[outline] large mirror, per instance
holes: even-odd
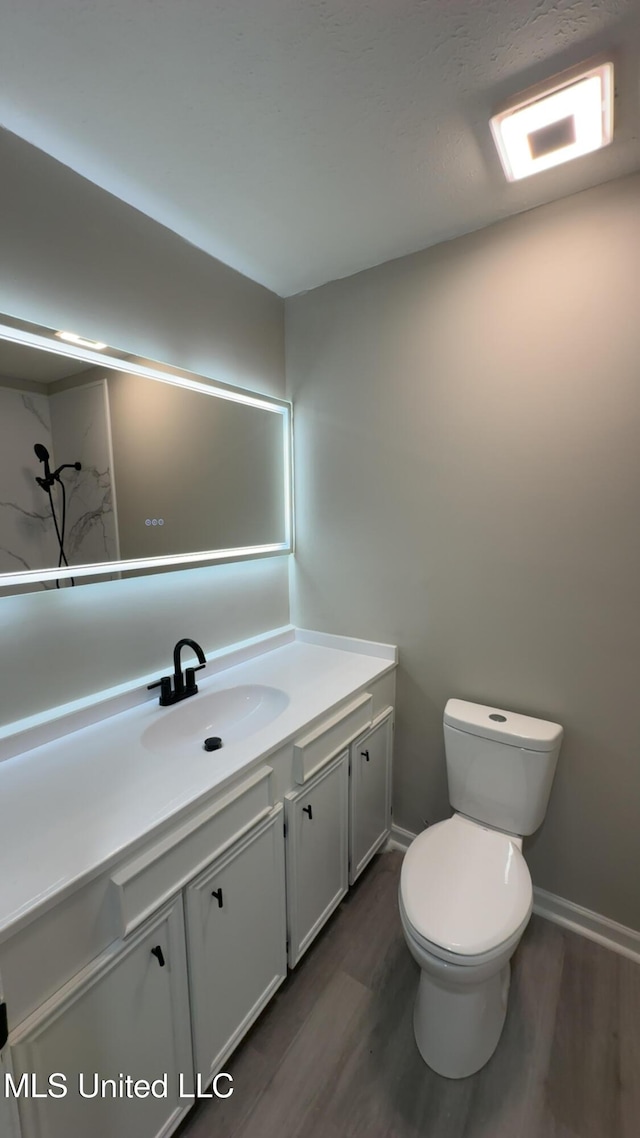
[[[60,334],[0,316],[0,590],[15,592],[36,588],[66,588],[97,579],[108,579],[128,573],[286,552],[292,549],[290,405],[284,401],[257,395],[149,361],[127,356],[96,342],[61,339]]]

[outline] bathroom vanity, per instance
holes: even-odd
[[[197,696],[174,707],[161,709],[141,681],[136,687],[0,739],[0,798],[3,822],[2,871],[0,877],[0,978],[10,1034],[0,1058],[0,1077],[10,1072],[20,1098],[0,1097],[0,1129],[4,1138],[59,1138],[90,1133],[101,1138],[157,1138],[171,1133],[223,1064],[376,851],[387,841],[391,824],[391,773],[396,652],[391,646],[287,629],[211,657]],[[206,752],[202,741],[214,734],[222,737],[222,749]],[[100,1079],[114,1081],[101,1094]]]

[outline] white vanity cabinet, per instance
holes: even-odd
[[[387,708],[374,722],[371,728],[352,743],[350,753],[349,884],[353,884],[364,868],[389,837],[391,830],[392,753],[393,747],[393,708]]]
[[[9,1097],[5,1097],[6,1077],[12,1073],[9,1048],[5,1047],[0,1053],[0,1135],[4,1138],[19,1138],[19,1127],[16,1101]]]
[[[285,805],[287,833],[287,900],[289,939],[288,954],[290,967],[294,967],[322,926],[348,891],[348,815],[349,755],[346,749],[299,789],[286,794]]]
[[[179,1100],[179,1078],[182,1073],[191,1081],[192,1058],[188,1016],[188,990],[182,900],[180,895],[126,943],[116,943],[51,998],[19,1027],[11,1040],[15,1084],[24,1075],[28,1076],[30,1097],[19,1097],[22,1138],[81,1138],[160,1138],[171,1133],[188,1104]],[[160,1097],[161,1087],[157,1085],[158,1097],[121,1097],[121,1075],[149,1081],[166,1077],[166,1097]],[[107,1093],[89,1097],[96,1089],[94,1080],[111,1079],[116,1081],[116,1096],[108,1084]],[[66,1096],[60,1097],[62,1080],[49,1084],[50,1077],[58,1072],[66,1074]],[[51,1097],[31,1098],[32,1089],[43,1095],[50,1086]]]
[[[270,815],[227,853],[212,864],[185,891],[185,901],[195,1066],[202,1078],[202,1085],[207,1085],[287,975],[283,809],[279,804]]]
[[[0,972],[8,1016],[8,1042],[0,1055],[0,1079],[8,1072],[20,1094],[17,1102],[0,1094],[0,1138],[168,1138],[224,1063],[286,976],[287,966],[294,967],[389,832],[392,718],[395,695],[395,649],[303,632],[278,647],[272,662],[239,661],[221,694],[244,712],[246,691],[273,684],[287,696],[279,718],[229,745],[210,756],[187,740],[176,767],[161,749],[157,755],[140,743],[154,719],[155,708],[133,708],[49,742],[43,758],[37,736],[18,764],[0,762],[0,794],[8,804],[11,872],[0,873]],[[56,811],[25,809],[25,790],[44,781],[39,800],[65,803],[64,826]],[[144,1083],[153,1081],[156,1092],[143,1097]]]

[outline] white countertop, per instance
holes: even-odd
[[[236,779],[242,771],[267,758],[329,708],[362,689],[396,665],[396,652],[389,646],[291,630],[290,641],[267,651],[263,637],[259,656],[233,664],[209,677],[199,676],[199,694],[186,701],[193,705],[200,695],[244,684],[263,684],[281,689],[290,698],[287,707],[270,723],[244,739],[211,752],[189,747],[177,760],[174,753],[151,752],[140,741],[146,727],[179,708],[163,708],[143,694],[145,702],[91,724],[0,761],[0,940],[124,855],[153,832]],[[83,721],[70,719],[68,727]],[[35,738],[42,738],[42,723]]]

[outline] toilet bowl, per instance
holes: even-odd
[[[475,1072],[487,1062],[498,1043],[505,1019],[510,975],[510,960],[528,923],[532,907],[532,883],[521,849],[521,839],[494,831],[458,815],[425,831],[410,846],[403,863],[399,894],[400,918],[409,950],[422,971],[414,1011],[414,1035],[423,1060],[436,1072],[450,1078],[462,1078]]]
[[[510,977],[510,962],[531,916],[533,896],[531,877],[522,852],[522,836],[538,828],[545,813],[563,733],[560,725],[458,700],[449,700],[445,709],[444,727],[450,800],[456,812],[450,819],[430,827],[411,842],[403,862],[399,891],[400,916],[408,949],[421,970],[413,1017],[415,1039],[422,1058],[435,1072],[450,1078],[463,1078],[476,1072],[488,1061],[498,1044],[506,1016]]]

